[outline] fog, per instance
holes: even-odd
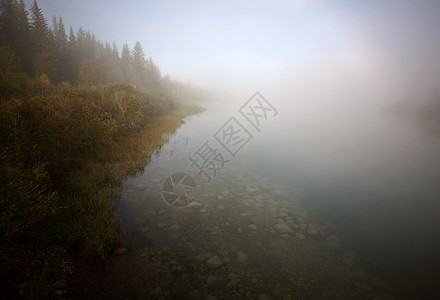
[[[347,1],[298,0],[294,1],[225,1],[214,3],[203,1],[130,1],[123,5],[116,1],[61,1],[43,0],[39,3],[49,20],[55,15],[61,15],[67,28],[71,25],[75,32],[80,26],[95,33],[96,37],[101,40],[116,41],[117,45],[127,42],[131,48],[136,41],[140,41],[147,56],[151,56],[161,68],[162,74],[169,74],[173,79],[243,98],[249,97],[253,91],[258,90],[275,100],[295,106],[295,110],[317,104],[323,107],[327,105],[361,109],[382,106],[398,101],[421,102],[432,96],[438,86],[440,38],[438,13],[440,9],[439,1],[370,1],[366,3]]]
[[[93,31],[99,40],[115,41],[119,45],[127,41],[131,47],[139,39],[147,56],[152,56],[163,72],[173,79],[209,90],[219,104],[215,107],[224,115],[231,115],[258,90],[279,112],[243,156],[258,169],[289,184],[313,206],[347,230],[346,240],[356,247],[368,250],[375,259],[373,265],[389,266],[390,277],[395,279],[406,263],[417,264],[412,270],[423,273],[422,280],[432,278],[428,267],[438,263],[433,254],[439,247],[437,241],[440,228],[438,199],[440,195],[439,121],[440,83],[440,1],[322,1],[318,0],[278,1],[223,1],[215,3],[208,1],[130,1],[123,5],[115,1],[40,1],[39,3],[49,20],[53,14],[62,16],[66,25]],[[213,119],[212,129],[222,125],[223,119]],[[344,223],[348,215],[357,221]],[[414,286],[418,281],[408,275]]]

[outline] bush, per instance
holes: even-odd
[[[11,166],[7,161],[5,155],[1,156],[0,171],[0,230],[3,236],[12,238],[35,237],[40,237],[42,224],[55,214],[57,205],[57,194],[47,190],[45,185],[41,183],[41,179],[45,176],[43,168],[35,168],[30,172],[19,166]]]

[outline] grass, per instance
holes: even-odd
[[[68,189],[64,192],[57,193],[57,202],[56,213],[43,224],[38,240],[32,241],[25,241],[22,246],[6,240],[0,241],[0,251],[2,255],[0,262],[0,291],[5,297],[33,299],[51,298],[53,292],[52,285],[57,279],[69,277],[62,268],[62,262],[68,259],[69,255],[66,249],[101,262],[120,244],[119,225],[114,216],[120,197],[120,187],[124,179],[143,170],[153,154],[161,148],[175,131],[183,122],[185,116],[201,112],[200,108],[181,106],[174,110],[154,118],[141,130],[137,133],[116,138],[111,149],[107,149],[104,153],[98,153],[94,159],[87,158],[87,163],[69,176]],[[35,269],[31,266],[36,265]]]
[[[94,161],[88,164],[85,168],[74,173],[71,177],[70,184],[73,189],[82,192],[72,195],[66,194],[61,197],[63,202],[63,212],[60,216],[60,221],[64,222],[69,242],[73,244],[80,243],[83,251],[87,256],[93,256],[103,260],[120,242],[117,222],[112,216],[120,198],[120,192],[119,188],[125,178],[143,170],[153,154],[160,149],[166,143],[170,136],[183,122],[185,116],[202,111],[198,108],[192,107],[179,107],[179,108],[163,115],[155,118],[136,134],[123,137],[116,141],[112,150],[110,160]],[[66,232],[60,235],[66,236]]]

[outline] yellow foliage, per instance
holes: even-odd
[[[40,75],[39,80],[41,85],[46,86],[50,86],[51,84],[50,80],[47,75],[43,73],[43,74]]]

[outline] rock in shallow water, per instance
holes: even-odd
[[[189,295],[189,298],[195,300],[202,300],[203,298],[202,299],[202,294],[199,290],[195,289],[196,290],[192,290]]]
[[[198,209],[202,207],[203,206],[199,203],[195,201],[192,201],[192,202],[188,204],[187,208],[194,209]]]
[[[180,230],[180,226],[175,224],[171,225],[168,229],[174,231]]]
[[[250,230],[257,230],[257,226],[255,224],[251,224],[247,226]]]
[[[304,240],[305,238],[304,234],[300,233],[296,233],[295,236],[297,239]]]
[[[293,232],[287,224],[281,223],[277,223],[279,224],[274,225],[274,229],[279,233],[284,234],[292,233]]]
[[[212,287],[216,285],[217,281],[217,277],[213,275],[209,275],[207,278],[207,285],[208,287]]]
[[[238,251],[237,254],[237,262],[239,263],[243,263],[247,262],[248,258],[246,254],[240,251]]]
[[[217,256],[212,256],[214,257],[209,258],[206,264],[208,268],[213,269],[220,267],[223,263],[219,257]]]
[[[227,285],[228,288],[231,288],[237,286],[240,281],[240,279],[238,278],[234,278],[236,279],[232,279]]]
[[[257,296],[257,300],[272,300],[273,298],[271,296],[264,294],[258,294]]]

